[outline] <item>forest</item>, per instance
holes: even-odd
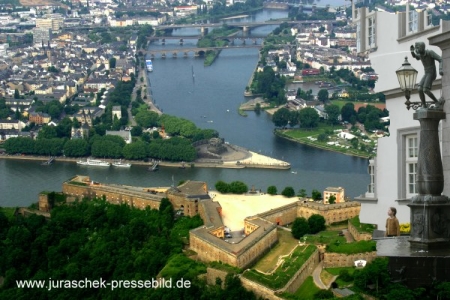
[[[0,277],[4,277],[3,286],[0,287],[0,299],[198,299],[256,299],[253,294],[243,289],[237,276],[229,275],[225,281],[225,291],[218,285],[208,286],[197,276],[206,272],[206,265],[184,256],[189,230],[203,224],[200,217],[182,217],[175,220],[173,208],[168,199],[162,199],[159,210],[140,210],[124,205],[113,205],[100,198],[92,200],[85,199],[69,204],[60,203],[52,211],[50,220],[38,215],[8,217],[0,210]],[[54,288],[50,290],[43,288],[17,288],[16,280],[62,280],[66,281],[79,280],[103,280],[107,282],[114,280],[150,280],[161,276],[174,282],[182,278],[191,283],[191,287],[182,289],[172,288],[119,288],[112,290],[108,288]]]

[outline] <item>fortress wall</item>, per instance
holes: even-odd
[[[201,238],[194,230],[190,232],[190,249],[197,252],[199,260],[207,262],[212,261],[221,261],[230,265],[241,268],[244,268],[252,264],[270,249],[272,245],[278,241],[278,237],[276,227],[270,228],[262,238],[256,238],[250,241],[251,244],[245,247],[244,251],[237,253],[230,253],[228,249],[221,248],[219,245],[212,243]],[[248,243],[250,237],[248,236],[240,243]]]
[[[297,217],[303,217],[307,220],[311,215],[316,214],[322,215],[325,219],[327,225],[337,222],[344,221],[359,215],[360,209],[360,204],[356,202],[345,202],[347,203],[342,203],[326,205],[322,205],[306,203],[299,203],[297,213]]]
[[[240,275],[240,279],[242,284],[244,288],[253,292],[258,296],[264,298],[262,299],[275,300],[280,300],[284,299],[277,296],[276,296],[274,291],[273,290],[255,282],[248,279]]]
[[[140,209],[144,209],[149,206],[152,209],[159,209],[160,201],[160,197],[152,197],[151,198],[152,194],[147,195],[150,197],[143,197],[134,195],[132,196],[124,193],[120,193],[116,191],[108,191],[104,189],[100,189],[100,186],[90,186],[74,185],[67,183],[63,183],[63,193],[69,196],[81,198],[85,197],[92,198],[97,197],[101,197],[105,196],[107,202],[114,204],[127,204],[132,207]]]
[[[297,216],[297,207],[299,202],[295,202],[275,209],[272,209],[266,212],[259,214],[258,216],[268,221],[278,225],[284,225],[289,224],[293,222]]]
[[[272,245],[274,245],[278,240],[277,229],[274,225],[262,238],[257,237],[251,242],[255,242],[251,246],[246,248],[246,249],[243,253],[239,253],[237,257],[237,265],[234,265],[240,268],[244,268],[251,265],[255,262],[270,249]],[[251,236],[247,236],[243,242]]]
[[[237,261],[237,257],[228,252],[216,245],[202,239],[194,233],[196,232],[191,230],[189,237],[190,245],[190,249],[196,252],[198,259],[204,262],[216,261],[220,261],[230,265],[239,267]]]
[[[295,293],[297,290],[303,283],[308,276],[310,276],[318,264],[319,262],[319,250],[317,249],[294,275],[291,279],[281,291],[282,292],[286,291],[290,293]]]
[[[369,233],[360,233],[353,225],[349,220],[348,223],[348,230],[356,241],[366,240],[370,240],[372,239],[372,235]]]
[[[216,285],[216,278],[220,278],[222,282],[221,287],[224,288],[225,280],[225,279],[228,274],[227,272],[213,268],[209,267],[207,267],[207,276],[206,274],[207,284],[210,285]]]
[[[80,199],[84,197],[92,198],[92,193],[90,188],[91,187],[87,185],[85,186],[79,185],[75,185],[64,182],[62,186],[62,192],[65,194],[69,196],[76,197]]]
[[[324,252],[323,268],[340,267],[350,267],[354,266],[354,262],[357,260],[365,260],[369,262],[373,261],[377,256],[377,251],[372,251],[374,252],[361,253],[348,255],[344,254],[336,253]]]
[[[39,196],[39,201],[38,203],[39,211],[45,212],[49,212],[50,210],[50,206],[48,196],[48,194],[42,193],[40,193]]]
[[[174,210],[178,210],[182,209],[184,211],[184,215],[187,216],[191,216],[191,217],[196,215],[199,213],[198,204],[198,200],[191,199],[191,200],[186,199],[185,195],[183,194],[177,194],[168,192],[167,197],[172,204],[174,208]]]

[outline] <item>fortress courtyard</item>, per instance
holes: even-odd
[[[243,195],[227,194],[223,194],[213,191],[209,193],[214,202],[218,202],[222,208],[222,220],[224,225],[228,227],[232,231],[236,231],[244,229],[244,219],[248,217],[252,216],[295,202],[299,201],[298,197],[287,198],[281,195],[271,195],[264,193],[247,194]]]

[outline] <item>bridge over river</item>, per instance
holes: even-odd
[[[231,45],[235,45],[236,41],[238,41],[245,45],[249,43],[254,45],[258,43],[262,43],[264,39],[264,37],[259,37],[253,36],[255,37],[247,36],[243,37],[237,36],[227,36],[223,37],[216,37],[215,40],[221,40],[228,41]],[[183,45],[185,40],[194,39],[201,39],[203,35],[194,35],[190,36],[153,36],[148,38],[149,42],[156,41],[160,41],[162,45],[166,45],[166,40],[179,40],[179,45]]]
[[[139,51],[145,55],[147,55],[152,59],[157,58],[155,57],[165,58],[168,56],[172,56],[173,58],[182,57],[187,57],[190,55],[197,56],[201,56],[205,54],[209,50],[235,49],[244,48],[259,48],[263,45],[253,44],[251,45],[224,46],[220,47],[207,47],[183,48],[173,49],[155,50]]]

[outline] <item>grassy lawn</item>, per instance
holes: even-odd
[[[334,223],[333,223],[327,226],[328,229],[331,230],[338,230],[347,229],[348,227],[348,220],[343,221]]]
[[[351,276],[352,275],[353,275],[355,268],[351,267],[339,267],[335,268],[328,268],[324,270],[330,274],[338,276],[342,270],[347,270]],[[353,283],[353,281],[348,282],[343,280],[339,277],[336,280],[336,282],[340,288],[347,286]]]
[[[374,228],[375,230],[375,225],[369,224],[360,223],[359,216],[357,216],[349,220],[352,225],[354,226],[359,233],[373,233]]]
[[[241,273],[242,270],[236,267],[223,263],[219,261],[213,261],[207,264],[209,265],[209,266],[216,269],[224,271],[228,273],[235,274]]]
[[[251,280],[259,283],[272,289],[279,289],[285,286],[292,277],[302,266],[307,259],[313,254],[316,249],[316,247],[312,245],[307,245],[305,246],[298,246],[294,251],[290,257],[285,259],[284,263],[277,268],[275,272],[270,275],[265,275],[259,272],[254,269],[251,269],[243,273],[243,276]]]
[[[288,299],[296,299],[309,300],[314,299],[314,294],[318,292],[320,289],[314,284],[312,276],[310,276],[306,278],[304,282],[300,287],[294,294],[286,293],[282,294],[283,298]]]
[[[365,253],[368,252],[376,251],[376,242],[374,241],[357,241],[359,242],[347,243],[335,242],[327,245],[326,251],[329,252],[347,254]]]
[[[14,215],[14,213],[16,209],[15,207],[0,207],[0,212],[1,212],[9,219],[7,220],[12,220]]]
[[[277,232],[279,240],[278,244],[273,248],[261,259],[257,263],[254,268],[262,272],[269,272],[274,269],[279,257],[282,255],[287,255],[292,249],[298,245],[298,240],[292,237],[291,232],[284,230],[278,229]]]
[[[326,230],[327,231],[322,231],[316,234],[312,235],[305,235],[306,237],[306,243],[317,244],[329,244],[338,241],[342,244],[342,243],[346,243],[346,240],[344,236],[340,236],[338,235],[340,231]]]
[[[325,270],[322,270],[320,277],[323,283],[328,286],[332,281],[335,275],[334,275],[330,273]]]
[[[275,134],[303,144],[310,145],[319,148],[327,150],[360,157],[368,158],[371,154],[367,152],[356,149],[351,146],[350,142],[343,139],[338,139],[339,145],[328,145],[327,142],[321,142],[316,140],[314,141],[307,138],[309,137],[317,139],[320,133],[324,133],[328,129],[335,130],[344,128],[340,125],[332,127],[328,125],[320,124],[323,125],[310,130],[304,129],[298,129],[276,130]]]

